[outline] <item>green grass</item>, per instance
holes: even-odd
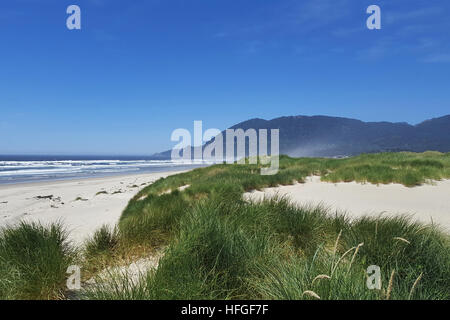
[[[243,193],[251,190],[303,182],[308,175],[320,175],[323,181],[355,181],[363,183],[400,183],[410,187],[436,180],[450,178],[450,154],[429,152],[421,154],[407,153],[368,154],[346,159],[293,158],[281,156],[279,173],[272,176],[260,176],[260,165],[215,165],[163,178],[141,190],[129,203],[122,215],[116,230],[102,226],[85,244],[83,266],[90,276],[106,267],[148,255],[156,248],[166,247],[165,253],[156,270],[151,270],[138,282],[123,276],[117,275],[82,292],[81,297],[88,299],[318,299],[450,299],[450,251],[449,236],[441,231],[438,226],[417,224],[406,216],[349,219],[343,214],[332,212],[323,207],[297,207],[282,198],[250,203],[243,200]],[[15,276],[18,263],[11,263],[23,256],[27,265],[34,261],[30,252],[41,250],[42,243],[25,241],[20,245],[12,246],[2,245],[1,257],[0,294],[7,298],[27,297],[42,298],[59,297],[63,275],[45,283],[45,290],[28,290],[36,287],[31,276]],[[382,290],[369,290],[366,285],[366,268],[371,265],[380,265],[382,276]],[[53,270],[61,258],[40,262],[42,271]],[[48,237],[46,231],[39,229],[41,236],[60,248],[57,237]],[[182,191],[177,188],[189,186]]]
[[[366,154],[351,158],[341,159],[300,158],[296,159],[285,156],[280,156],[280,170],[276,175],[264,176],[259,174],[260,165],[217,165],[205,168],[201,168],[161,179],[140,191],[129,203],[120,220],[119,226],[125,237],[130,240],[153,242],[155,245],[170,242],[178,227],[178,222],[181,217],[200,200],[217,198],[223,200],[238,200],[245,191],[301,182],[309,175],[321,175],[321,180],[335,182],[347,182],[351,181],[377,183],[400,183],[410,187],[425,183],[429,180],[436,180],[450,178],[450,153],[444,154],[433,152],[421,153],[396,153]],[[183,192],[179,192],[176,188],[189,185]],[[170,193],[164,193],[171,190],[175,190]]]
[[[450,177],[450,154],[444,154],[433,152],[427,152],[422,154],[410,153],[399,153],[367,154],[352,158],[346,159],[338,164],[334,169],[323,177],[323,180],[332,182],[345,181],[369,182],[371,183],[384,184],[393,182],[402,184],[409,187],[416,186],[425,183],[428,179],[437,180]]]
[[[85,298],[96,299],[275,299],[315,299],[304,291],[313,291],[323,299],[386,299],[391,271],[396,270],[390,295],[390,299],[409,299],[414,282],[422,274],[421,278],[412,294],[412,299],[450,299],[450,249],[448,236],[432,226],[423,227],[412,222],[406,217],[371,219],[366,218],[351,222],[342,216],[337,216],[320,207],[297,207],[289,204],[283,199],[266,201],[259,203],[245,203],[238,200],[233,202],[215,199],[201,201],[180,219],[179,229],[156,271],[149,272],[144,280],[138,285],[129,284],[126,279],[114,279],[113,282],[126,281],[120,285],[101,285],[85,293]],[[369,290],[366,286],[366,268],[374,263],[382,269],[382,290]],[[313,280],[320,275],[326,275],[330,279]],[[407,243],[395,238],[404,238]],[[363,242],[356,252],[356,247]]]
[[[395,285],[390,298],[407,299],[414,281],[423,273],[413,293],[416,299],[449,299],[450,260],[448,236],[432,226],[424,227],[411,221],[406,217],[370,219],[366,218],[351,222],[343,215],[331,214],[323,207],[295,207],[282,198],[260,203],[246,203],[241,199],[244,191],[301,182],[309,175],[321,175],[323,181],[356,181],[366,183],[400,183],[410,187],[431,181],[450,177],[450,154],[428,152],[423,154],[403,153],[369,154],[346,159],[293,158],[281,156],[279,173],[272,176],[259,175],[260,165],[219,165],[197,169],[160,180],[142,190],[132,199],[122,215],[119,225],[124,241],[146,242],[150,246],[170,245],[156,272],[149,273],[144,286],[140,285],[137,289],[142,299],[262,298],[291,299],[312,298],[303,291],[317,291],[323,299],[381,299],[386,297],[386,286],[381,292],[366,289],[365,270],[371,263],[382,267],[385,285],[389,282],[390,273],[395,270]],[[344,270],[350,262],[344,257],[331,280],[312,288],[309,284],[320,272],[329,272],[339,255],[363,242],[348,272]],[[341,239],[333,256],[329,254],[339,234]],[[188,185],[182,193],[176,189]],[[408,243],[394,238],[407,238]],[[303,282],[298,279],[299,275],[305,278]],[[290,288],[291,292],[279,293]]]
[[[128,206],[128,211],[138,212],[141,214],[128,214],[127,219],[121,219],[120,226],[123,241],[139,244],[146,244],[159,245],[167,242],[178,227],[178,223],[180,218],[185,212],[189,208],[190,204],[179,191],[175,191],[169,194],[158,195],[152,194],[148,195],[145,199],[139,201],[135,201]]]
[[[48,226],[32,223],[21,223],[14,227],[1,230],[0,235],[0,299],[62,299],[65,288],[66,270],[74,258],[74,252],[67,241],[67,234],[61,224],[52,224]]]
[[[93,236],[86,241],[85,246],[85,250],[84,254],[85,258],[90,259],[91,257],[95,257],[104,254],[108,254],[116,248],[118,244],[119,240],[119,236],[117,228],[112,229],[108,226],[104,225],[95,232]]]

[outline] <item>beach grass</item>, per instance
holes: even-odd
[[[394,217],[362,218],[351,222],[344,214],[334,213],[323,207],[295,207],[285,199],[273,199],[258,203],[246,203],[242,197],[243,192],[304,181],[307,176],[320,175],[322,180],[331,182],[398,183],[411,187],[435,180],[450,178],[450,154],[429,152],[420,153],[397,153],[367,154],[345,159],[293,158],[281,155],[279,172],[272,176],[259,175],[260,165],[231,165],[221,164],[195,170],[161,179],[139,192],[130,202],[118,224],[128,242],[134,238],[141,244],[144,238],[150,246],[168,245],[169,249],[157,270],[148,274],[146,290],[139,291],[148,299],[255,298],[301,299],[314,297],[304,291],[315,291],[304,284],[295,290],[295,295],[282,295],[262,291],[257,288],[269,288],[267,275],[284,278],[278,265],[282,263],[287,281],[295,287],[299,282],[287,277],[304,268],[308,269],[307,280],[311,281],[336,262],[329,252],[340,234],[340,240],[335,250],[335,255],[342,254],[362,243],[348,271],[344,272],[353,257],[344,257],[328,285],[328,290],[315,288],[323,299],[385,299],[387,287],[377,291],[368,290],[365,283],[365,269],[372,264],[379,265],[384,274],[384,283],[388,283],[391,271],[396,269],[396,277],[388,298],[405,299],[409,297],[411,288],[421,274],[420,282],[416,284],[411,297],[421,299],[445,299],[449,297],[450,261],[448,236],[439,230],[439,226],[426,226],[413,222],[407,216]],[[317,270],[309,266],[317,260]],[[342,284],[342,287],[330,286],[330,283]],[[181,193],[178,189],[187,186]]]
[[[66,274],[67,267],[75,260],[75,252],[67,240],[67,233],[61,223],[56,223],[46,226],[35,223],[28,223],[22,222],[16,226],[2,229],[0,233],[0,299],[59,299],[64,297]]]
[[[88,270],[90,276],[120,261],[128,261],[151,254],[156,248],[166,248],[157,268],[150,270],[137,281],[126,276],[117,275],[87,288],[80,295],[86,299],[450,299],[450,238],[436,225],[424,225],[413,221],[407,216],[383,216],[350,220],[344,213],[331,211],[324,206],[296,206],[284,198],[274,198],[256,202],[246,201],[243,196],[244,192],[282,185],[301,183],[310,175],[320,175],[322,180],[331,182],[398,183],[411,187],[436,180],[450,178],[450,154],[428,152],[424,153],[395,153],[367,154],[345,159],[295,158],[280,156],[280,172],[271,176],[260,175],[260,165],[238,165],[220,164],[194,170],[160,179],[140,191],[129,203],[122,215],[116,229],[102,227],[86,243],[83,250],[83,270]],[[17,282],[13,287],[24,288],[31,285],[20,284],[28,277],[11,278],[6,270],[12,266],[13,254],[0,251],[3,263],[0,283]],[[372,265],[380,266],[381,273],[381,290],[367,288],[367,268]],[[19,297],[19,289],[14,294],[2,293],[7,298]],[[32,243],[25,243],[22,247],[34,248]],[[32,296],[43,298],[42,293]],[[47,294],[48,299],[58,296]]]
[[[406,217],[364,219],[349,221],[343,216],[334,214],[322,207],[300,207],[292,205],[283,199],[274,199],[256,203],[247,203],[240,201],[222,203],[217,199],[204,199],[180,219],[178,231],[156,270],[152,270],[138,283],[130,283],[125,279],[114,278],[110,281],[126,281],[120,285],[102,284],[87,291],[85,297],[92,299],[122,299],[126,298],[153,299],[319,299],[431,299],[450,299],[450,258],[449,238],[435,226],[422,226],[411,221]],[[369,265],[377,265],[381,268],[382,290],[369,290],[366,285],[367,269]],[[395,275],[391,284],[390,278],[393,271]]]
[[[365,154],[356,157],[341,159],[303,158],[280,157],[280,169],[276,175],[260,175],[260,165],[237,165],[221,164],[194,170],[160,179],[142,190],[131,200],[123,213],[119,223],[120,229],[127,241],[135,241],[140,243],[147,241],[156,245],[169,242],[177,231],[179,219],[202,199],[211,199],[230,200],[241,199],[243,192],[281,185],[287,185],[299,182],[303,182],[306,177],[313,175],[320,175],[323,181],[338,182],[347,182],[354,181],[364,183],[399,183],[409,187],[441,179],[450,178],[450,153],[445,154],[436,152],[416,153],[397,153]],[[181,192],[178,188],[189,186]]]
[[[116,248],[118,244],[119,240],[118,228],[112,228],[104,224],[100,229],[96,230],[93,236],[87,239],[84,245],[85,252],[84,253],[84,258],[89,259],[104,254],[108,254]]]

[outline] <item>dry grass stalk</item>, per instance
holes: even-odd
[[[341,229],[335,242],[334,248],[333,251],[333,255],[335,255],[336,254],[339,241],[342,234],[342,229]]]
[[[391,291],[392,293],[393,282],[395,271],[395,269],[394,269],[391,274],[389,281],[388,287],[386,295],[386,300],[389,300],[390,299]]]
[[[404,242],[408,244],[410,244],[410,243],[407,239],[400,237],[395,237],[392,239],[398,240]]]
[[[307,290],[305,291],[304,291],[302,295],[306,295],[320,300],[321,299],[319,295],[318,295],[313,291]]]
[[[364,245],[364,243],[360,243],[356,248],[356,249],[352,257],[351,261],[349,265],[347,273],[348,272],[349,272],[353,263],[358,252],[360,247]]]
[[[415,281],[411,289],[409,294],[409,298],[407,299],[411,300],[413,293],[418,283],[421,279],[423,275],[423,272],[422,272]]]
[[[339,264],[347,254],[356,248],[357,247],[353,247],[351,248],[344,253],[339,259],[332,269],[331,273],[331,277]]]
[[[314,278],[312,282],[312,285],[314,285],[315,281],[322,279],[331,279],[331,277],[327,275],[323,274],[321,275],[319,275]]]

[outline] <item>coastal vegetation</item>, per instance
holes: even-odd
[[[64,295],[66,279],[66,269],[76,260],[76,253],[67,240],[68,233],[60,223],[56,223],[46,226],[34,223],[21,222],[16,226],[5,228],[0,231],[0,299],[62,299]]]
[[[136,281],[125,276],[114,276],[108,280],[91,285],[78,293],[78,298],[91,299],[450,299],[450,237],[436,225],[423,225],[406,216],[384,216],[349,219],[344,212],[334,212],[322,206],[296,206],[284,198],[274,198],[256,202],[246,201],[243,197],[244,192],[303,182],[307,176],[320,175],[323,181],[372,183],[377,184],[398,183],[411,187],[437,180],[450,178],[450,153],[427,152],[419,153],[397,153],[365,154],[356,157],[341,159],[280,157],[280,167],[277,175],[265,176],[259,174],[260,165],[239,165],[219,164],[163,178],[141,190],[129,203],[115,229],[101,227],[78,252],[66,243],[66,235],[61,225],[43,226],[25,223],[2,230],[0,238],[0,298],[51,299],[63,298],[67,265],[76,259],[89,278],[108,267],[150,255],[161,248],[165,250],[157,268],[150,270]],[[369,290],[366,285],[367,268],[372,265],[379,266],[381,271],[381,289]]]

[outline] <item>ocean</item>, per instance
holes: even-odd
[[[36,156],[30,155],[24,156],[4,155],[0,155],[0,184],[8,184],[49,181],[77,179],[81,178],[102,177],[127,174],[135,174],[157,172],[185,170],[206,165],[206,164],[166,160],[153,160],[147,157],[129,156],[62,156],[42,155]]]

